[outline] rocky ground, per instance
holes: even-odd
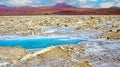
[[[9,48],[11,47],[1,47],[0,50],[0,64],[1,66],[12,67],[109,67],[119,67],[120,65],[120,40],[115,41],[111,40],[108,40],[104,41],[96,41],[83,42],[76,45],[57,46],[56,47],[52,46],[44,49],[32,51],[32,52],[19,47]]]
[[[75,37],[83,39],[87,39],[89,41],[79,43],[75,45],[55,46],[57,47],[54,46],[39,50],[30,51],[19,47],[12,47],[14,48],[8,47],[0,47],[0,66],[7,67],[109,67],[120,67],[120,21],[120,16],[118,15],[110,16],[112,15],[106,16],[95,16],[91,15],[87,16],[83,15],[84,16],[49,16],[45,15],[47,16],[1,16],[0,19],[0,39],[9,38],[14,38],[13,36],[9,36],[9,35],[28,36],[40,36],[47,37],[64,36]]]
[[[74,34],[79,31],[84,30],[82,31],[89,30],[93,30],[102,31],[101,37],[104,38],[109,38],[107,39],[111,38],[118,39],[120,38],[119,34],[120,36],[120,15],[111,15],[107,16],[103,15],[102,16],[96,15],[98,16],[90,15],[81,15],[83,16],[75,15],[77,16],[71,15],[72,16],[58,15],[54,16],[53,14],[53,16],[49,15],[46,15],[42,16],[1,16],[0,19],[0,34],[3,35],[13,34],[20,35],[33,35],[46,36],[50,35],[46,33],[49,33],[56,34],[60,35],[61,33],[65,32],[64,29],[66,29],[70,28],[68,32],[69,32],[73,31],[73,35]],[[62,28],[63,30],[63,31],[58,32],[60,31],[57,30],[59,29]],[[52,28],[46,28],[46,26],[50,26]],[[67,31],[66,33],[68,34]]]

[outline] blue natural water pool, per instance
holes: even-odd
[[[28,49],[41,48],[43,48],[51,46],[63,45],[68,44],[76,44],[80,42],[85,41],[85,40],[78,39],[64,38],[66,39],[60,38],[39,38],[35,39],[34,38],[30,39],[18,39],[4,40],[0,40],[0,46],[12,46],[10,47],[18,46]]]

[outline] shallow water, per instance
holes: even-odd
[[[0,40],[0,46],[12,46],[10,47],[18,46],[28,49],[39,48],[43,48],[51,46],[63,45],[68,44],[76,44],[80,42],[85,41],[85,40],[78,39],[72,38],[74,39],[68,38],[39,38],[35,39],[31,38],[33,39],[19,39],[5,40]]]

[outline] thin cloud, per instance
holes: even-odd
[[[8,0],[10,1],[6,1],[11,5],[22,6],[27,5],[31,3],[32,3],[33,0]]]
[[[107,3],[101,3],[100,6],[102,8],[108,8],[114,6],[114,3],[110,2],[105,2]]]
[[[64,3],[66,1],[64,0],[55,0],[56,3]]]
[[[79,0],[79,2],[84,3],[88,2],[86,1],[88,0]]]
[[[60,3],[66,3],[70,5],[74,5],[75,4],[79,1],[77,0],[54,0],[55,4]]]
[[[91,2],[96,2],[98,0],[79,0],[80,3],[84,3]]]
[[[114,0],[115,2],[119,2],[120,4],[120,0]]]
[[[0,4],[4,4],[8,6],[36,6],[34,7],[41,6],[52,6],[58,3],[66,3],[70,5],[72,5],[76,7],[90,7],[97,8],[95,7],[100,8],[108,8],[114,6],[120,7],[120,0],[1,0],[3,1],[0,0]]]
[[[0,2],[0,5],[4,5],[5,3],[4,2]]]
[[[85,4],[80,6],[82,8],[93,8],[95,6],[91,4]]]
[[[98,1],[96,0],[90,0],[88,1],[94,2]]]
[[[77,3],[79,1],[77,0],[65,0],[65,4],[66,3],[70,5],[73,5]]]
[[[120,3],[119,3],[115,5],[118,7],[120,7]]]

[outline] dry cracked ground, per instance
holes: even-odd
[[[95,16],[89,15],[91,16],[86,16],[82,15],[84,16],[15,16],[1,16],[0,19],[0,38],[3,39],[7,37],[8,39],[10,34],[11,35],[28,36],[52,36],[52,35],[56,36],[60,35],[60,36],[64,35],[74,37],[78,37],[84,39],[88,39],[88,41],[82,42],[79,43],[74,45],[72,44],[70,44],[62,46],[53,46],[46,48],[38,50],[29,50],[19,47],[0,47],[0,66],[3,67],[120,67],[120,17],[119,15],[109,16]],[[12,38],[14,38],[14,36],[9,37]]]

